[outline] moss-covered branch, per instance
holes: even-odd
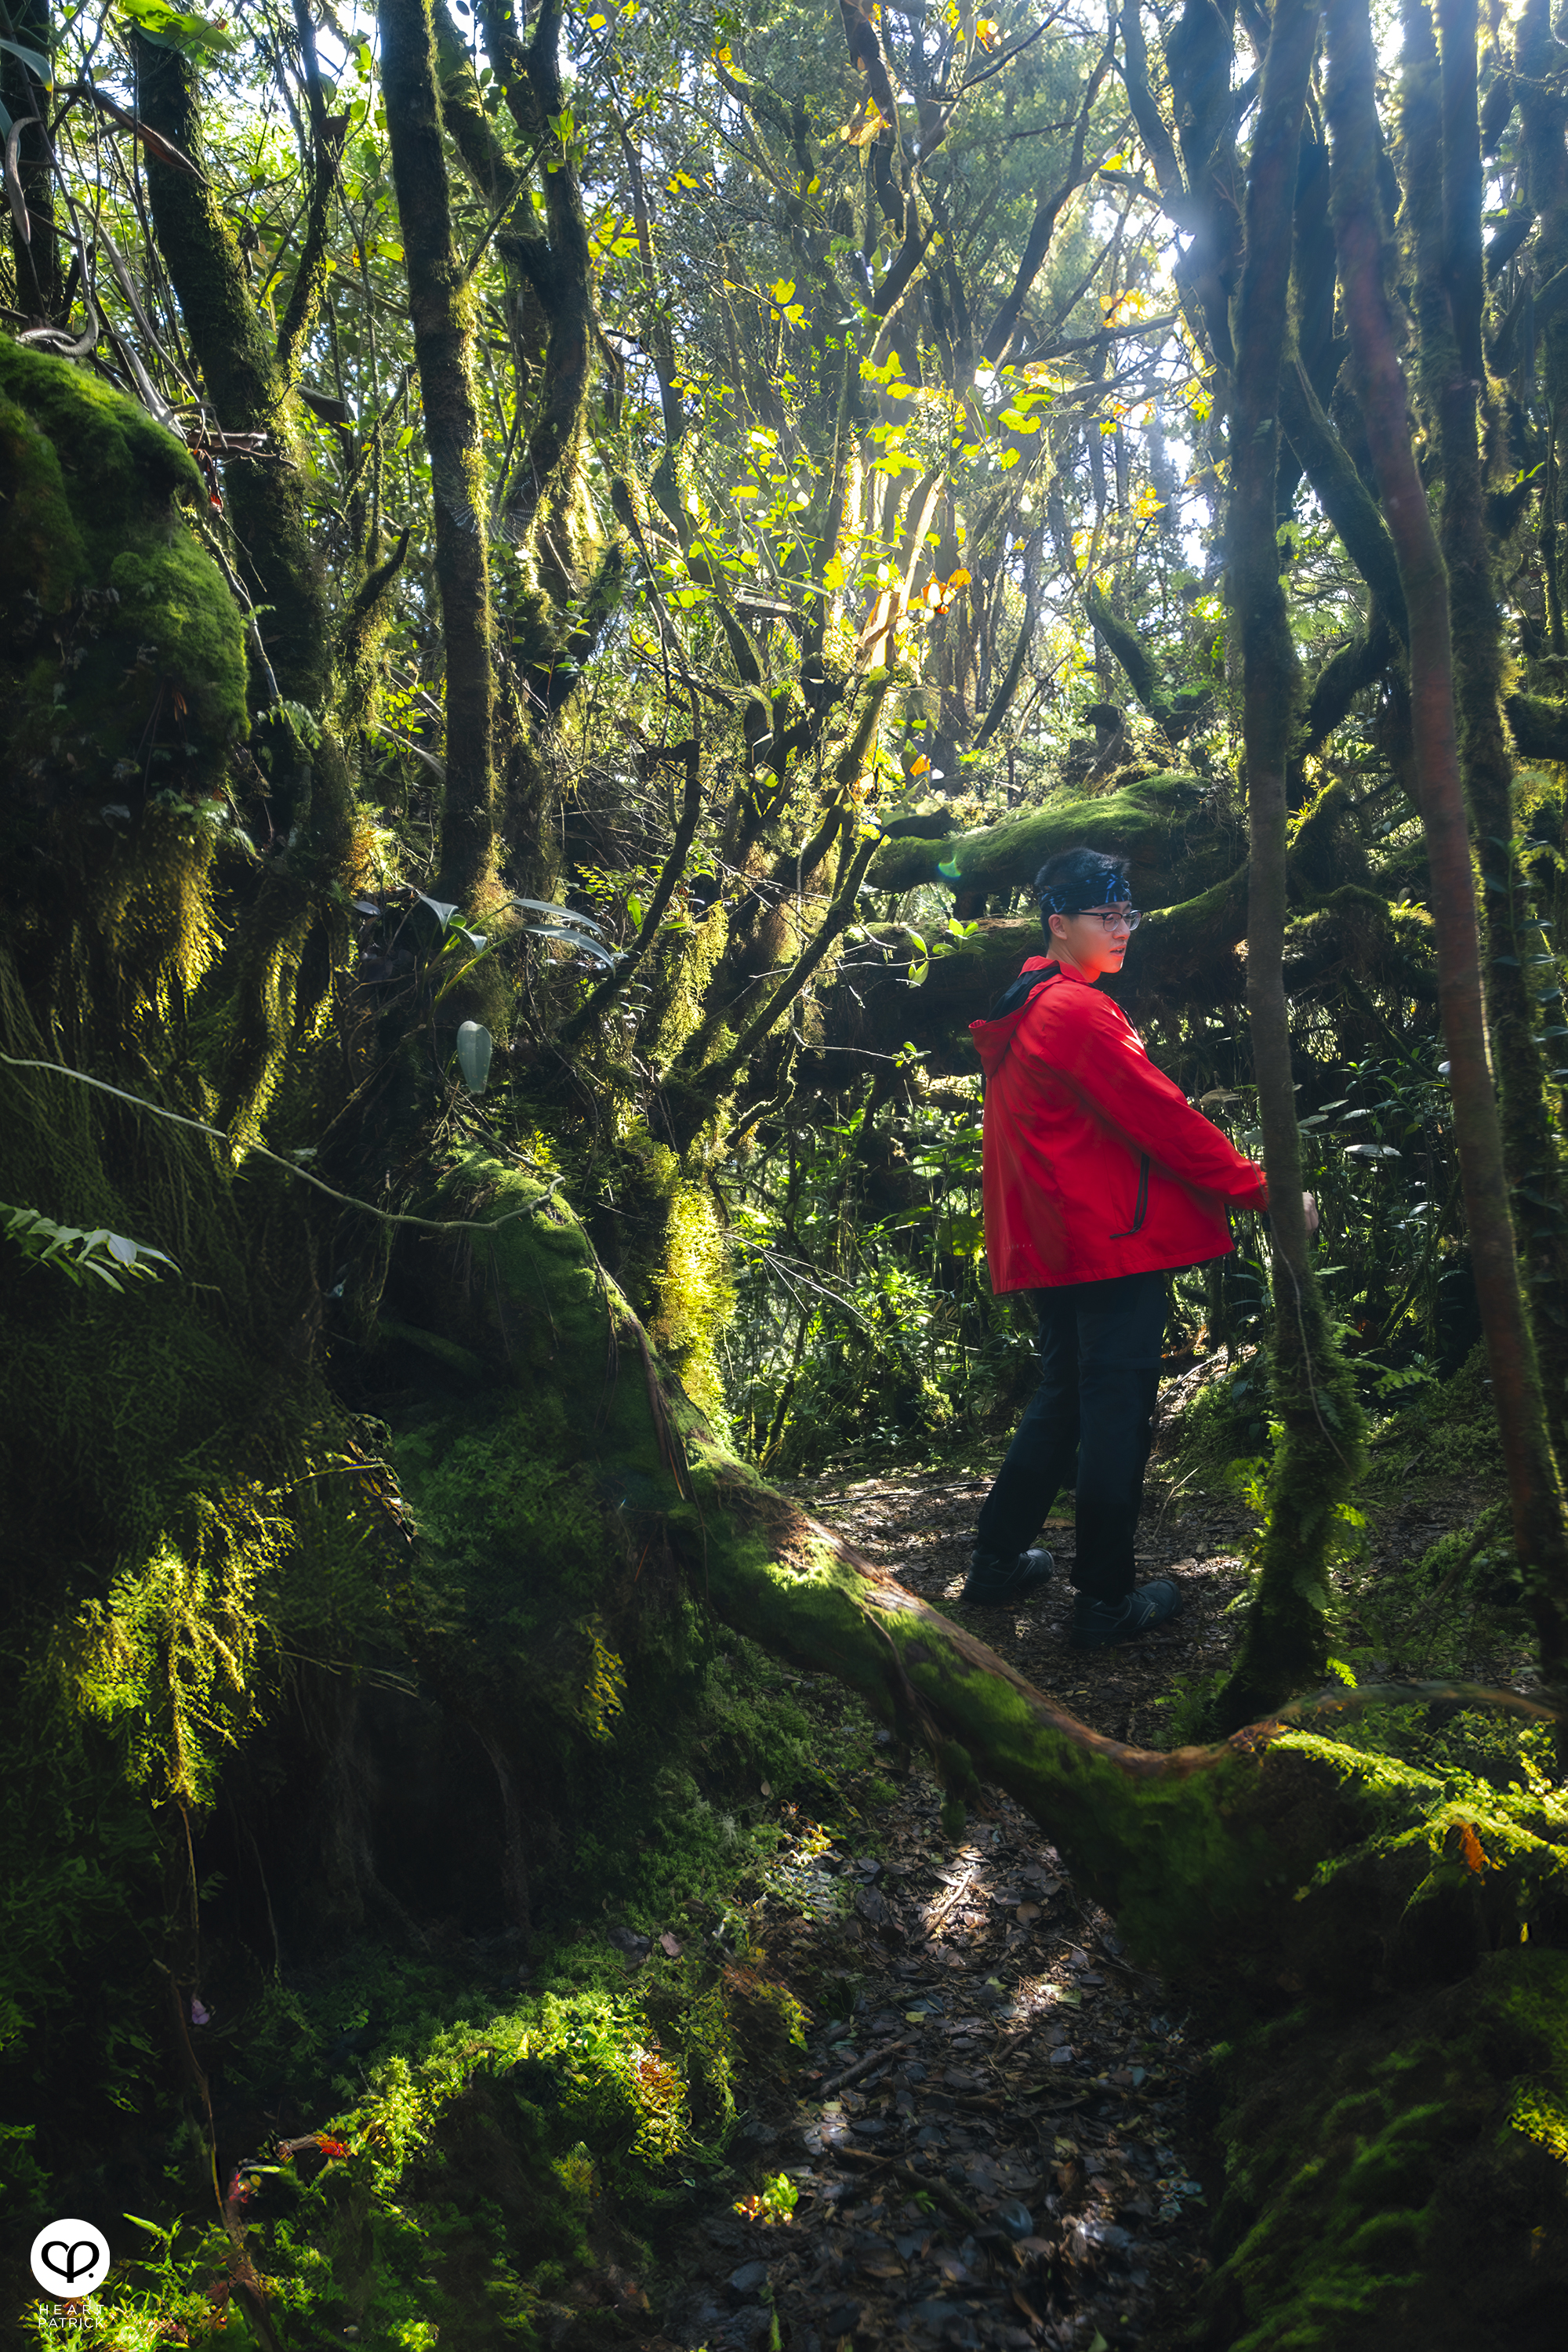
[[[1145,906],[1167,897],[1176,862],[1186,851],[1184,825],[1208,790],[1198,778],[1170,772],[1149,776],[1097,799],[1058,804],[1006,818],[976,832],[927,840],[917,837],[896,837],[883,843],[868,877],[876,888],[899,891],[932,882],[988,891],[1027,888],[1041,864],[1057,851],[1078,842],[1131,857],[1134,895]]]
[[[946,1786],[951,1818],[988,1782],[1008,1791],[1049,1833],[1135,1949],[1176,1974],[1222,1962],[1230,1978],[1276,1986],[1283,1962],[1296,1981],[1364,1989],[1369,1971],[1383,1970],[1413,1883],[1405,1864],[1331,1875],[1306,1905],[1297,1895],[1318,1864],[1376,1830],[1390,1779],[1347,1750],[1271,1722],[1213,1748],[1159,1753],[1122,1746],[1089,1729],[968,1633],[876,1569],[730,1454],[650,1352],[644,1334],[573,1215],[531,1178],[474,1153],[447,1180],[443,1203],[499,1220],[526,1201],[542,1202],[535,1216],[475,1230],[459,1263],[433,1237],[405,1273],[447,1338],[482,1363],[490,1385],[484,1408],[437,1401],[421,1412],[407,1489],[416,1520],[425,1515],[416,1465],[440,1465],[446,1494],[481,1478],[508,1490],[521,1528],[555,1528],[553,1558],[475,1551],[433,1508],[428,1533],[436,1552],[455,1537],[463,1548],[463,1605],[416,1641],[421,1672],[460,1717],[482,1718],[487,1744],[523,1787],[539,1732],[532,1656],[513,1655],[499,1634],[531,1582],[582,1591],[596,1553],[602,1589],[652,1561],[695,1601],[770,1651],[854,1689],[906,1747],[925,1752]],[[1504,1921],[1515,1896],[1499,1886],[1495,1916]]]

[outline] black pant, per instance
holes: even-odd
[[[1037,1291],[1042,1378],[979,1517],[979,1549],[1010,1560],[1030,1543],[1061,1488],[1076,1485],[1077,1558],[1073,1579],[1076,1589],[1097,1601],[1117,1604],[1133,1589],[1135,1533],[1152,1433],[1167,1302],[1167,1274],[1158,1271]]]

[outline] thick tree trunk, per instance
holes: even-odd
[[[1337,1504],[1351,1493],[1361,1461],[1360,1416],[1352,1382],[1334,1347],[1309,1258],[1283,962],[1288,909],[1287,771],[1300,678],[1279,570],[1276,518],[1281,358],[1288,355],[1288,296],[1301,123],[1317,34],[1317,0],[1277,0],[1248,176],[1246,254],[1237,330],[1230,549],[1234,602],[1243,649],[1243,717],[1250,835],[1246,1000],[1270,1202],[1274,1319],[1269,1342],[1272,1402],[1284,1428],[1269,1473],[1258,1576],[1237,1661],[1216,1703],[1216,1720],[1228,1731],[1324,1673],[1327,1664],[1326,1556]]]
[[[1415,462],[1408,424],[1405,390],[1384,283],[1384,237],[1376,181],[1379,144],[1374,96],[1374,59],[1365,0],[1332,0],[1328,12],[1333,220],[1361,404],[1409,611],[1412,715],[1437,951],[1438,979],[1470,1245],[1512,1507],[1514,1539],[1549,1680],[1560,1685],[1568,1675],[1568,1538],[1535,1350],[1519,1272],[1498,1112],[1489,1062],[1479,945],[1456,726],[1447,575]]]
[[[435,508],[436,563],[446,661],[446,789],[434,896],[467,906],[480,900],[494,878],[495,825],[492,738],[494,709],[486,496],[472,375],[471,297],[465,286],[452,235],[449,193],[437,97],[428,0],[381,0],[382,68]]]

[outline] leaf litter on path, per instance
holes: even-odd
[[[803,1867],[782,1860],[770,1873],[755,1930],[773,1972],[800,1995],[816,2019],[792,2085],[745,2126],[746,2171],[792,2182],[797,2199],[786,2221],[722,2205],[692,2230],[664,2341],[720,2352],[855,2352],[871,2345],[979,2352],[1044,2346],[1085,2352],[1153,2345],[1202,2274],[1206,2215],[1184,2101],[1200,2060],[1159,1980],[1130,1964],[1105,1914],[1078,1893],[1060,1857],[1020,1809],[996,1796],[957,1850],[942,1843],[935,1782],[917,1774]],[[980,1484],[903,1478],[867,1481],[845,1493],[810,1489],[810,1508],[940,1606],[951,1607],[966,1564]],[[1046,1665],[1060,1637],[1049,1616],[1013,1617],[973,1612],[986,1641],[1101,1727],[1125,1738],[1127,1717],[1169,1683],[1173,1661],[1120,1653],[1087,1663],[1059,1644],[1074,1687]],[[1239,1543],[1207,1566],[1229,1590],[1240,1580]]]

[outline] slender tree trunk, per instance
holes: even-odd
[[[1318,25],[1315,0],[1277,0],[1248,176],[1246,257],[1237,324],[1230,547],[1233,593],[1243,653],[1243,710],[1250,840],[1246,997],[1270,1199],[1275,1315],[1269,1351],[1273,1402],[1284,1429],[1270,1471],[1259,1574],[1237,1664],[1215,1706],[1220,1727],[1232,1730],[1326,1671],[1326,1557],[1335,1504],[1349,1493],[1361,1463],[1360,1417],[1351,1380],[1334,1348],[1309,1261],[1283,960],[1287,907],[1287,772],[1300,678],[1279,567],[1276,520],[1281,369],[1290,365],[1288,301],[1300,131]]]
[[[485,500],[478,414],[473,395],[471,297],[463,284],[452,233],[449,194],[437,95],[428,0],[381,0],[383,79],[432,481],[436,527],[436,571],[446,655],[447,782],[435,895],[470,904],[493,877],[495,842],[492,734],[494,699]]]
[[[1421,389],[1435,426],[1442,484],[1440,535],[1448,574],[1459,755],[1482,883],[1481,926],[1490,1055],[1500,1104],[1503,1147],[1525,1273],[1540,1294],[1532,1316],[1550,1433],[1561,1465],[1568,1424],[1568,1231],[1526,963],[1542,935],[1530,920],[1513,807],[1513,761],[1503,722],[1503,625],[1486,520],[1485,445],[1491,421],[1481,415],[1482,184],[1477,89],[1476,0],[1443,0],[1441,68],[1425,0],[1405,0],[1403,123],[1409,156],[1407,203],[1415,226]]]
[[[1568,1554],[1562,1491],[1551,1447],[1538,1363],[1519,1271],[1503,1157],[1501,1127],[1489,1062],[1479,943],[1457,733],[1447,573],[1414,456],[1405,387],[1384,280],[1384,233],[1378,200],[1374,61],[1366,0],[1331,0],[1327,13],[1332,218],[1362,410],[1385,512],[1397,552],[1409,617],[1412,722],[1428,863],[1441,1007],[1472,1256],[1511,1503],[1515,1543],[1549,1680],[1560,1685],[1568,1672]]]

